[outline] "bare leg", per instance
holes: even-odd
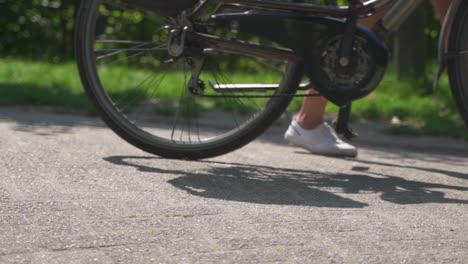
[[[312,129],[316,127],[324,122],[324,118],[325,109],[327,104],[327,100],[323,97],[305,97],[302,105],[300,110],[295,119],[300,126],[305,129]],[[315,90],[311,89],[307,92],[310,94],[318,93]]]
[[[296,117],[296,121],[302,128],[307,129],[312,129],[324,122],[323,118],[325,110],[327,104],[327,100],[323,97],[306,97],[298,114]],[[451,0],[432,0],[432,3],[441,21],[443,20],[448,9],[451,3]],[[385,14],[387,10],[384,10],[370,17],[360,20],[360,24],[371,27]],[[316,93],[316,90],[309,90],[309,93]]]
[[[291,123],[284,136],[286,140],[295,145],[306,149],[313,153],[321,155],[330,155],[344,157],[355,157],[357,154],[357,149],[353,146],[339,139],[330,126],[324,122],[323,118],[327,101],[324,97],[306,97],[298,114],[295,119]],[[435,9],[442,20],[451,2],[450,0],[432,0]],[[372,28],[378,20],[383,16],[387,10],[383,10],[382,12],[375,15],[359,21],[359,23]],[[312,88],[308,93],[317,93]]]

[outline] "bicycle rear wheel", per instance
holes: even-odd
[[[450,56],[454,56],[449,59],[448,66],[448,72],[452,94],[459,112],[465,123],[468,127],[468,50],[468,1],[463,1],[460,5],[459,9],[453,23],[452,32],[449,41],[449,48]]]
[[[234,150],[248,143],[262,133],[281,115],[288,105],[302,76],[301,65],[295,62],[273,60],[207,50],[201,56],[183,55],[176,58],[168,56],[168,39],[171,26],[176,20],[172,17],[164,17],[154,12],[133,7],[123,3],[129,1],[105,0],[84,0],[77,19],[76,40],[76,55],[80,74],[85,90],[103,119],[111,129],[128,142],[143,150],[166,158],[187,159],[201,159],[224,154]],[[232,90],[227,88],[251,86],[251,84],[268,84],[273,88],[259,91],[242,89]],[[230,33],[217,28],[206,28],[207,33],[221,37],[228,37]],[[194,79],[194,70],[197,66],[200,71],[199,77]],[[248,41],[262,41],[248,36]]]

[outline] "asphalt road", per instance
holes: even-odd
[[[358,158],[346,160],[315,156],[284,144],[281,138],[282,127],[273,129],[260,139],[238,151],[218,158],[197,162],[166,160],[145,153],[125,143],[101,123],[98,118],[0,108],[0,263],[302,263],[468,263],[468,144],[459,141],[425,138],[402,138],[384,137],[365,129]]]

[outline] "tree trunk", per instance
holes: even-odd
[[[421,7],[411,16],[405,22],[396,33],[394,45],[394,55],[396,71],[398,78],[401,79],[409,78],[422,75],[425,71],[426,45],[426,39],[424,31],[426,23],[426,15],[425,8]]]

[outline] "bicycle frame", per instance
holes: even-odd
[[[197,17],[203,11],[205,6],[209,3],[218,3],[219,5],[228,5],[244,7],[251,9],[267,10],[276,13],[280,20],[282,15],[295,14],[302,17],[311,15],[314,16],[321,16],[332,17],[340,19],[344,18],[349,19],[350,14],[354,11],[357,12],[357,16],[368,16],[373,14],[393,5],[383,18],[379,22],[375,30],[381,38],[385,37],[387,32],[392,32],[398,28],[401,24],[424,0],[414,0],[410,1],[404,0],[372,0],[364,2],[361,6],[340,7],[301,3],[293,3],[270,0],[200,0],[189,17]],[[194,33],[191,37],[200,40],[204,39],[219,48],[228,43],[199,34]],[[241,43],[230,43],[234,50],[242,50],[246,51]],[[275,53],[270,51],[265,57],[271,57]],[[352,39],[352,30],[345,39]],[[262,53],[259,46],[260,52],[255,52],[256,57]],[[355,21],[349,21],[348,25],[352,25]],[[248,47],[248,50],[252,50],[253,47]],[[223,45],[216,45],[217,42]]]
[[[240,6],[256,9],[260,9],[278,11],[291,11],[299,13],[328,16],[339,18],[346,18],[349,13],[349,7],[343,7],[326,6],[314,4],[295,3],[267,0],[201,0],[191,15],[195,15],[209,2],[215,2],[221,4]],[[381,38],[385,38],[387,34],[396,31],[407,18],[421,5],[424,0],[371,0],[363,3],[359,11],[360,16],[368,16],[391,6],[387,12],[378,22],[374,30]],[[451,56],[448,47],[448,41],[453,23],[454,18],[462,1],[463,0],[452,0],[452,3],[441,26],[441,31],[438,43],[438,51],[439,73],[433,83],[435,88],[441,75],[445,68],[447,61]]]
[[[248,7],[254,9],[262,9],[278,11],[291,11],[299,13],[330,16],[337,18],[346,18],[349,13],[349,7],[344,7],[326,6],[314,4],[300,3],[292,3],[279,1],[265,0],[202,0],[199,6],[195,9],[194,13],[198,12],[204,4],[208,3],[209,1],[228,5]],[[421,4],[425,0],[372,0],[364,2],[362,6],[358,9],[360,16],[368,16],[380,11],[392,5],[392,7],[380,21],[381,25],[386,31],[391,32],[395,31]],[[456,0],[458,3],[460,0]]]
[[[215,2],[222,4],[227,4],[239,6],[247,6],[251,8],[276,10],[291,11],[305,13],[309,13],[326,15],[336,17],[346,17],[348,14],[348,8],[344,8],[331,6],[326,6],[314,4],[298,3],[293,3],[277,1],[265,0],[212,0]],[[361,9],[360,13],[364,15],[370,14],[381,10],[393,2],[395,0],[372,0],[364,3]]]
[[[288,104],[298,88],[305,89],[314,88],[318,93],[298,95],[323,96],[341,107],[336,131],[348,138],[354,136],[347,126],[352,102],[369,94],[376,89],[385,73],[388,62],[388,48],[380,37],[385,37],[385,31],[394,31],[423,0],[375,0],[362,3],[357,0],[349,0],[349,8],[344,8],[288,3],[274,3],[269,0],[135,0],[134,7],[153,11],[159,18],[151,17],[155,23],[154,30],[165,30],[160,34],[151,34],[138,41],[113,39],[122,34],[101,34],[99,21],[106,19],[107,14],[101,11],[103,6],[107,9],[109,2],[87,0],[82,2],[77,17],[75,36],[76,56],[81,79],[88,95],[107,124],[126,141],[144,150],[166,158],[189,159],[207,158],[227,153],[248,143],[268,128],[287,108]],[[175,88],[181,91],[178,103],[167,105],[162,94],[160,99],[154,96],[165,75],[155,77],[152,73],[142,82],[143,93],[151,93],[150,97],[142,98],[139,91],[126,102],[122,102],[122,96],[113,94],[101,80],[100,70],[119,60],[113,55],[138,56],[140,50],[155,61],[169,57],[162,65],[161,71],[184,74],[183,79],[179,77],[181,85],[173,84],[171,79],[168,88]],[[466,54],[465,27],[467,7],[461,0],[454,0],[444,22],[441,45],[445,60],[457,54],[447,49],[447,39],[454,40],[449,46]],[[234,120],[230,124],[213,127],[207,123],[206,133],[199,133],[198,105],[204,107],[206,98],[233,98],[233,104],[245,97],[250,103],[238,102],[239,110],[234,107],[230,110]],[[463,67],[465,60],[453,61],[449,65],[451,81],[457,79],[452,88],[457,107],[468,124],[468,105],[466,101],[466,78]],[[171,133],[164,128],[163,134],[151,134],[162,130],[146,129],[146,118],[131,120],[147,113],[153,116],[154,107],[167,107],[174,119]],[[232,83],[222,71],[216,78],[217,71],[229,66],[226,73],[244,63],[246,55],[254,57],[253,62],[263,68],[258,70],[248,67],[239,69],[250,75],[240,84]],[[374,32],[363,26],[357,25],[358,19],[383,10],[387,12],[377,25]],[[176,10],[165,7],[175,14],[166,15],[157,13],[165,1],[181,1]],[[194,124],[197,138],[190,138],[192,123],[189,117],[194,117]],[[271,68],[278,69],[284,75],[272,73],[272,79],[264,77],[270,75]],[[265,62],[256,58],[278,59],[281,66],[274,62]],[[242,54],[241,58],[225,58],[225,54]],[[137,111],[127,112],[129,103],[134,104]],[[144,1],[150,3],[161,3],[161,6],[143,6]],[[253,77],[261,83],[245,84]],[[203,94],[206,83],[213,88]],[[311,83],[301,86],[300,81],[305,79]],[[109,11],[120,10],[120,6],[110,7]],[[244,109],[254,114],[244,117]],[[201,120],[210,119],[211,115],[203,115]],[[254,94],[238,94],[255,90]],[[104,56],[110,60],[98,62]],[[157,73],[156,62],[151,67]],[[201,16],[192,16],[201,10]],[[259,94],[268,90],[274,90],[266,94]],[[236,9],[229,5],[243,6]],[[267,100],[248,99],[259,97]],[[106,42],[110,45],[95,45]],[[230,90],[236,93],[225,94]],[[213,3],[202,8],[208,2]],[[186,109],[190,115],[184,115]]]

